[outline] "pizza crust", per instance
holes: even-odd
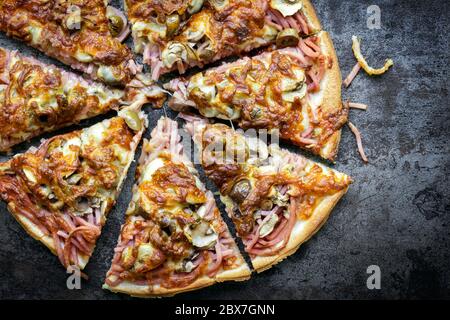
[[[347,188],[331,196],[328,196],[323,199],[320,204],[314,211],[311,217],[306,221],[298,220],[292,232],[288,243],[284,249],[276,255],[267,257],[259,256],[252,259],[252,263],[255,270],[259,273],[264,271],[270,268],[274,265],[280,262],[293,253],[300,247],[300,245],[310,239],[322,226],[327,220],[332,210],[336,204],[347,191],[349,189]]]
[[[181,293],[200,289],[218,283],[216,282],[233,281],[244,281],[250,278],[251,272],[244,260],[240,267],[231,270],[227,270],[217,274],[213,279],[206,276],[201,277],[189,285],[181,288],[170,288],[170,289],[159,286],[143,285],[137,285],[129,281],[124,281],[114,287],[111,287],[105,283],[102,288],[118,293],[122,293],[137,297],[146,298],[169,297]]]
[[[322,28],[322,27],[315,10],[310,0],[303,0],[303,10],[302,8],[303,13],[307,19],[312,30],[310,30],[311,35],[312,34],[318,32],[323,29]]]
[[[337,56],[330,36],[328,32],[322,31],[316,35],[319,37],[322,50],[326,55],[330,56],[333,62],[331,69],[328,69],[323,80],[322,79],[323,88],[320,92],[312,95],[313,99],[320,100],[315,102],[316,105],[320,105],[324,115],[332,113],[335,113],[343,108],[342,99],[342,79]],[[333,160],[337,154],[341,135],[341,129],[340,129],[329,137],[320,150],[319,155],[328,160]]]

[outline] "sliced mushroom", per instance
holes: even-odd
[[[82,20],[81,15],[81,8],[76,5],[71,5],[67,10],[67,16],[65,20],[65,25],[68,30],[80,30],[81,28],[81,24]]]
[[[169,15],[166,19],[167,32],[169,36],[175,34],[178,29],[180,25],[180,17],[178,14],[174,13],[174,14]]]
[[[154,247],[151,243],[144,243],[139,245],[137,252],[137,256],[136,260],[134,264],[134,270],[139,273],[144,273],[154,269],[161,265],[165,261],[165,257],[163,253],[158,249]]]
[[[93,61],[93,56],[87,53],[81,51],[77,51],[79,52],[76,52],[75,57],[78,61],[85,63],[88,63]]]
[[[243,179],[234,184],[229,195],[235,202],[239,204],[243,202],[251,192],[251,184],[249,180],[245,179]]]
[[[113,6],[108,6],[106,12],[106,17],[108,18],[109,22],[109,28],[112,36],[115,37],[121,35],[127,26],[127,22],[126,18],[122,12],[116,8],[112,7]]]
[[[300,38],[297,31],[292,28],[288,28],[283,30],[277,35],[276,41],[277,47],[281,48],[295,46],[298,44]]]
[[[134,264],[136,259],[136,253],[133,247],[129,246],[130,247],[126,247],[122,252],[121,257],[121,263],[124,268],[127,269],[131,268]]]
[[[124,119],[129,128],[135,131],[137,131],[141,130],[142,126],[142,122],[140,118],[138,113],[134,110],[130,109],[124,109],[120,111],[119,110],[118,115]]]
[[[229,0],[209,0],[209,2],[213,8],[217,11],[223,10],[229,3]]]
[[[166,68],[171,68],[176,62],[180,61],[184,63],[188,63],[193,60],[196,60],[196,56],[195,53],[190,46],[179,42],[170,42],[167,46],[162,53],[162,59],[163,63]]]
[[[204,0],[190,0],[188,6],[188,10],[187,8],[188,13],[192,15],[193,14],[199,12],[202,7],[204,3]]]
[[[271,200],[267,199],[266,199],[261,202],[261,208],[262,210],[267,211],[271,210],[273,207],[273,202]]]
[[[302,9],[303,5],[302,1],[300,0],[271,0],[270,4],[271,8],[272,8],[279,11],[284,17],[291,16],[293,15]]]
[[[275,226],[279,220],[279,219],[278,215],[273,213],[269,219],[262,225],[259,231],[260,237],[263,238],[270,234],[274,229]]]
[[[203,43],[199,46],[198,45],[197,55],[200,60],[207,60],[213,57],[215,53],[214,49],[210,40],[209,39],[205,39]]]
[[[76,210],[75,214],[78,215],[84,215],[93,213],[93,209],[90,205],[90,202],[88,198],[84,197],[81,197],[76,199],[75,210]]]
[[[103,65],[102,65],[98,68],[97,73],[97,77],[110,84],[116,84],[120,82],[121,78],[121,76],[116,74],[114,67],[107,66]]]
[[[186,226],[184,232],[186,236],[193,245],[198,248],[208,248],[214,246],[218,239],[218,235],[211,227],[207,222],[203,221],[194,227],[190,226]]]
[[[306,82],[301,82],[296,89],[292,90],[294,91],[284,92],[282,94],[282,99],[285,101],[293,103],[294,102],[298,99],[300,100],[301,99],[306,96],[307,91],[307,87]]]
[[[68,177],[66,181],[67,181],[67,183],[71,185],[75,185],[79,183],[78,182],[82,179],[82,175],[80,174],[72,174],[72,175]]]
[[[205,30],[201,28],[197,29],[199,30],[188,30],[186,34],[186,38],[191,42],[198,42],[205,34]]]

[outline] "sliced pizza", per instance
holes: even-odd
[[[144,5],[140,6],[140,19],[131,18],[136,51],[143,53],[145,63],[151,66],[153,78],[158,79],[160,75],[177,69],[182,75],[189,67],[202,66],[227,57],[244,53],[260,47],[275,44],[279,47],[283,47],[296,45],[301,37],[313,34],[321,29],[321,27],[313,7],[309,0],[210,0],[205,2],[201,10],[193,15],[180,27],[178,22],[170,29],[166,18],[161,19],[156,6],[150,8]],[[182,20],[176,12],[172,12],[174,22]],[[191,1],[196,9],[204,1]],[[169,30],[174,30],[174,35],[170,34]],[[136,3],[145,1],[132,1]]]
[[[152,51],[152,47],[161,47],[169,40],[176,35],[189,19],[194,14],[201,10],[205,2],[204,0],[178,0],[174,1],[148,0],[126,0],[124,1],[129,20],[132,26],[132,34],[134,42],[134,46],[135,52],[143,54],[148,58],[148,54]]]
[[[168,104],[173,110],[182,111],[192,108],[197,109],[204,117],[214,117],[234,121],[242,128],[262,128],[270,130],[278,129],[281,138],[330,160],[334,159],[337,153],[341,134],[341,127],[347,122],[348,110],[341,102],[341,77],[337,57],[331,40],[327,32],[321,31],[316,35],[299,40],[299,46],[266,52],[252,58],[246,57],[237,61],[198,73],[187,79],[181,78],[173,80],[164,86],[174,93]]]
[[[64,267],[74,266],[83,269],[91,256],[108,214],[118,195],[147,122],[145,114],[128,109],[128,114],[135,113],[135,118],[140,120],[140,128],[132,131],[122,117],[108,119],[82,130],[56,136],[43,142],[38,148],[30,148],[28,152],[16,155],[10,160],[0,164],[0,197],[7,203],[9,211],[31,236],[45,245],[57,256]]]
[[[23,57],[16,52],[0,48],[0,124],[0,152],[8,151],[13,145],[23,142],[44,132],[48,132],[106,112],[133,103],[135,108],[148,102],[161,106],[165,98],[165,94],[162,89],[154,84],[151,80],[147,81],[142,74],[130,82],[125,90],[109,88],[103,84],[87,80],[77,75],[49,65],[44,64],[32,58]]]
[[[72,67],[88,74],[92,77],[114,85],[126,85],[141,68],[134,62],[131,50],[125,45],[121,43],[125,38],[129,30],[126,18],[120,11],[112,7],[107,6],[108,1],[102,0],[80,1],[82,0],[70,1],[50,0],[46,1],[24,0],[20,1],[12,0],[2,0],[0,4],[0,30],[11,36],[20,40],[54,58]]]
[[[234,223],[238,234],[243,240],[246,252],[250,255],[254,268],[259,272],[267,269],[295,252],[299,246],[315,234],[326,221],[335,205],[346,192],[352,181],[348,176],[285,150],[281,149],[274,143],[269,147],[255,136],[246,137],[223,124],[210,124],[195,117],[185,117],[188,121],[186,128],[193,137],[201,152],[201,162],[206,174],[220,189],[221,199]]]
[[[215,283],[229,280],[240,281],[249,278],[250,272],[218,210],[212,193],[206,189],[199,179],[198,174],[193,165],[183,153],[183,147],[176,122],[164,117],[158,121],[150,141],[145,140],[136,177],[137,181],[133,189],[133,196],[126,214],[126,220],[122,228],[110,270],[103,287],[112,291],[143,297],[167,296],[208,286]]]

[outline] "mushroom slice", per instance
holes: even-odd
[[[188,10],[187,8],[188,13],[192,15],[193,14],[199,12],[202,7],[204,3],[204,0],[190,0],[188,6]]]
[[[162,55],[162,59],[163,63],[166,68],[172,68],[175,63],[179,61],[186,63],[193,60],[197,60],[195,53],[190,46],[184,44],[179,42],[174,42],[169,43],[167,47],[163,50]]]
[[[169,15],[166,20],[167,32],[169,36],[173,35],[178,29],[180,25],[180,17],[178,14],[174,13],[174,14]]]
[[[132,246],[128,246],[122,251],[121,258],[121,265],[127,269],[131,268],[134,264],[136,259],[136,256],[134,248]]]
[[[275,226],[279,220],[279,218],[277,214],[273,213],[269,219],[262,225],[261,226],[259,232],[260,237],[263,238],[270,234],[274,229]]]
[[[225,7],[229,5],[229,0],[209,0],[210,5],[217,11],[223,10]]]
[[[205,30],[200,28],[197,30],[188,30],[186,36],[186,37],[189,41],[190,42],[198,42],[205,34]]]
[[[298,44],[300,38],[298,33],[296,29],[290,28],[289,28],[282,30],[277,36],[276,41],[277,47],[281,48],[295,46]]]
[[[129,109],[124,109],[120,111],[119,110],[118,114],[120,117],[124,119],[129,128],[135,131],[137,131],[141,130],[142,126],[142,122],[138,114],[135,110]]]
[[[247,179],[243,179],[234,184],[229,194],[229,195],[235,202],[239,204],[241,203],[247,198],[251,191],[251,184],[249,180]]]
[[[190,226],[185,226],[184,232],[186,236],[192,243],[195,247],[200,248],[209,248],[215,245],[218,239],[218,235],[211,227],[207,222],[203,221],[194,227]]]
[[[117,37],[123,33],[127,26],[127,21],[125,15],[119,10],[118,9],[111,6],[108,6],[106,11],[106,15],[109,21],[109,27],[111,34],[113,37]]]
[[[71,5],[67,10],[67,16],[65,20],[65,26],[66,26],[68,30],[80,30],[81,28],[81,21],[82,23],[81,14],[81,8],[76,5]]]
[[[303,8],[303,4],[301,0],[271,0],[270,5],[270,7],[274,9],[279,11],[284,17],[291,16],[298,12],[299,11]]]
[[[282,99],[285,101],[293,103],[294,101],[298,99],[302,99],[306,95],[307,91],[307,87],[306,82],[301,82],[297,88],[295,90],[287,92],[283,92],[282,95]]]
[[[134,270],[139,273],[143,273],[147,272],[156,268],[160,265],[165,261],[165,257],[163,253],[158,249],[154,247],[151,243],[143,243],[139,245],[137,252],[137,256],[136,260],[134,264]]]

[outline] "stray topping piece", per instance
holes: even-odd
[[[360,44],[360,40],[355,36],[353,36],[352,39],[353,43],[352,48],[355,56],[357,60],[360,65],[365,71],[367,73],[370,75],[379,75],[384,74],[392,65],[393,67],[393,60],[391,59],[387,59],[384,66],[382,68],[376,69],[373,68],[369,66],[367,62],[363,56],[361,52]]]

